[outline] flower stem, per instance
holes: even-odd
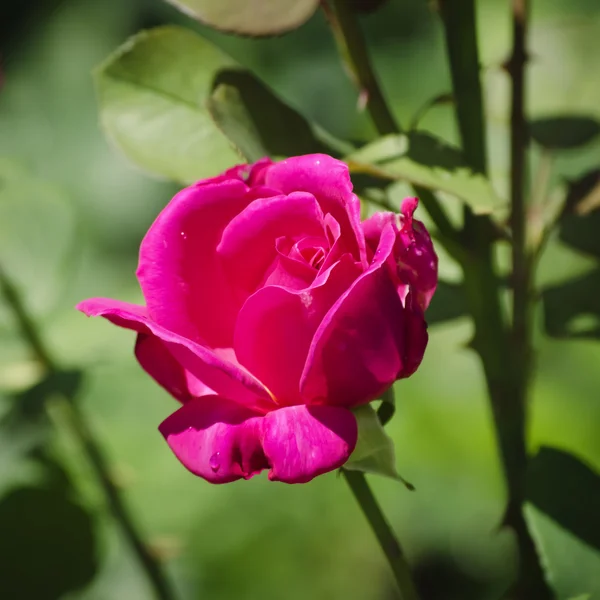
[[[401,600],[418,600],[418,596],[410,574],[410,570],[403,553],[402,549],[389,524],[385,518],[367,482],[364,474],[360,472],[341,469],[351,490],[369,523],[388,561],[399,589]]]
[[[159,564],[143,541],[110,475],[110,470],[105,457],[84,416],[74,402],[74,398],[63,395],[60,402],[61,412],[73,436],[80,444],[104,493],[107,504],[139,560],[158,600],[173,600],[175,596]],[[14,315],[23,337],[28,344],[34,356],[49,375],[58,373],[60,370],[44,343],[15,286],[0,266],[0,291]]]

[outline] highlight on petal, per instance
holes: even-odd
[[[266,172],[265,182],[268,187],[280,190],[284,194],[300,191],[310,192],[317,199],[325,214],[329,213],[340,225],[342,237],[346,245],[345,251],[350,253],[366,267],[365,243],[360,221],[360,201],[352,191],[353,188],[347,164],[322,153],[288,158],[271,166]]]
[[[302,192],[296,192],[287,196],[283,195],[255,200],[232,219],[224,229],[217,251],[218,257],[223,261],[229,281],[229,287],[240,291],[240,298],[244,300],[251,293],[263,282],[278,257],[277,239],[286,238],[295,242],[306,236],[320,237],[326,245],[323,226],[323,215],[321,209],[313,195]]]
[[[235,398],[240,404],[265,412],[275,407],[269,390],[255,377],[242,367],[219,355],[215,352],[162,327],[148,318],[145,307],[106,298],[92,298],[81,303],[76,307],[89,316],[102,316],[118,326],[133,330],[141,334],[152,335],[160,339],[169,352],[185,371],[188,371],[205,386],[224,396]],[[188,378],[188,388],[193,385]],[[144,368],[149,365],[146,359]]]
[[[357,438],[357,424],[354,415],[347,409],[335,407],[315,407],[297,406],[283,408],[261,416],[224,398],[216,396],[206,396],[188,402],[163,422],[159,429],[176,456],[188,470],[212,483],[227,483],[241,478],[248,479],[265,469],[270,468],[269,479],[289,483],[304,483],[323,473],[341,467],[353,451]]]

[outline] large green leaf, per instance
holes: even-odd
[[[168,26],[140,33],[121,46],[95,73],[102,123],[109,138],[136,164],[146,170],[182,183],[189,183],[204,177],[213,176],[239,162],[239,158],[213,123],[204,104],[211,92],[214,73],[220,68],[236,65],[231,59],[210,43],[196,34],[183,28]]]
[[[600,123],[595,119],[591,117],[578,115],[561,115],[561,116],[542,118],[531,121],[529,125],[530,136],[540,145],[552,150],[564,150],[578,147],[586,144],[593,140],[600,132]]]
[[[364,405],[353,409],[358,425],[358,440],[354,451],[344,466],[345,469],[358,471],[386,476],[401,482],[409,489],[414,489],[412,485],[404,480],[396,471],[394,447],[393,442],[384,430],[376,412],[371,405]]]
[[[488,179],[481,174],[473,172],[466,164],[459,150],[425,133],[415,131],[408,134],[388,135],[354,152],[346,159],[352,172],[367,174],[384,179],[405,181],[435,191],[444,192],[459,198],[471,207],[476,214],[490,213],[502,207],[502,202],[496,195]]]
[[[187,14],[213,27],[222,31],[246,35],[260,36],[280,34],[298,27],[308,20],[316,10],[319,4],[319,0],[168,0]]]
[[[319,139],[312,126],[296,111],[287,105],[248,71],[242,70],[225,69],[218,73],[214,81],[214,91],[207,104],[210,113],[218,127],[240,153],[249,161],[254,161],[264,156],[280,157],[323,152],[332,154],[332,150]]]
[[[532,460],[527,475],[527,495],[528,503],[526,516],[546,570],[548,579],[560,598],[568,598],[581,594],[600,594],[600,522],[598,518],[598,508],[600,504],[600,476],[581,461],[569,453],[553,448],[543,447]]]

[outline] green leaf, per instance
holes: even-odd
[[[429,135],[421,132],[412,132],[408,134],[389,135],[363,147],[346,158],[352,172],[361,173],[389,180],[400,180],[432,190],[447,193],[460,199],[470,206],[476,214],[487,214],[501,207],[502,203],[495,193],[488,179],[484,176],[471,170],[465,163],[460,151]]]
[[[377,415],[380,422],[382,426],[386,425],[392,418],[395,413],[395,395],[394,388],[392,385],[382,396],[381,400],[381,404],[377,411]]]
[[[600,132],[600,123],[595,119],[590,117],[577,115],[567,116],[561,116],[537,119],[530,122],[529,129],[532,139],[545,148],[556,150],[563,150],[575,148],[586,144],[593,140]]]
[[[598,521],[598,511],[600,507],[600,475],[573,455],[555,448],[542,447],[529,465],[527,476],[527,499],[535,506],[583,541],[600,551],[600,521]]]
[[[600,504],[600,476],[588,466],[571,454],[554,448],[543,447],[531,461],[527,475],[527,498],[526,517],[542,559],[550,583],[561,599],[582,594],[600,594],[600,522],[597,517]]]
[[[371,405],[364,405],[353,409],[358,425],[358,440],[354,451],[344,466],[345,469],[358,471],[386,476],[401,482],[409,489],[413,490],[414,486],[402,478],[396,471],[393,441],[385,432],[376,412]]]
[[[546,288],[542,293],[542,298],[544,310],[544,322],[546,331],[551,337],[600,338],[600,268],[562,284]]]
[[[190,16],[218,30],[245,35],[264,36],[280,34],[297,28],[309,19],[316,10],[319,4],[319,0],[168,0],[174,5]]]
[[[75,220],[71,204],[63,190],[52,183],[37,178],[19,165],[5,159],[0,162],[0,261],[6,274],[17,287],[27,291],[28,305],[37,312],[48,311],[52,306],[53,302],[62,290],[62,277],[66,259],[73,250]]]
[[[445,321],[455,319],[468,314],[468,309],[467,302],[462,284],[451,283],[443,281],[439,281],[434,295],[425,315],[428,324],[431,325]]]
[[[69,592],[79,589],[91,581],[97,569],[97,561],[93,522],[89,513],[69,498],[64,489],[52,488],[21,487],[10,492],[0,500],[0,563],[2,567],[2,593],[7,598],[30,598],[38,600],[56,600]]]
[[[214,81],[214,91],[207,104],[210,113],[217,126],[248,161],[254,161],[264,156],[281,157],[322,152],[332,154],[332,150],[319,139],[314,129],[301,115],[278,98],[272,91],[249,72],[244,70],[225,69],[218,73]]]
[[[186,184],[206,177],[213,176],[239,162],[239,158],[213,123],[204,104],[212,91],[213,72],[226,66],[235,66],[235,62],[203,38],[184,28],[170,26],[158,28],[138,34],[125,43],[96,71],[95,76],[102,124],[107,135],[135,164],[150,172]]]

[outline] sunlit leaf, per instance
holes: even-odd
[[[353,409],[358,423],[358,441],[355,449],[344,467],[346,469],[381,475],[392,478],[403,483],[409,489],[414,489],[412,485],[404,480],[397,472],[395,464],[395,456],[393,442],[383,428],[376,411],[369,405],[364,405]]]
[[[598,520],[598,508],[600,504],[600,475],[573,455],[555,448],[543,447],[531,461],[527,474],[527,501],[526,516],[550,583],[561,599],[584,594],[600,594],[600,526]]]
[[[53,488],[22,487],[13,490],[0,500],[0,563],[2,571],[2,597],[42,600],[57,600],[67,593],[78,589],[90,582],[96,572],[97,561],[93,522],[88,512],[68,497],[62,489]]]
[[[458,150],[431,136],[420,132],[412,132],[408,134],[386,136],[363,147],[346,158],[352,172],[361,173],[388,180],[402,180],[435,191],[445,192],[460,199],[470,206],[476,214],[485,214],[501,207],[502,203],[495,193],[489,181],[482,175],[474,172],[465,164],[461,154]]]
[[[545,148],[557,150],[564,150],[578,147],[586,144],[593,140],[600,132],[600,123],[595,119],[587,116],[567,115],[537,119],[530,122],[529,130],[532,139]]]
[[[173,4],[190,16],[197,19],[210,26],[222,31],[246,35],[261,36],[280,34],[298,27],[308,20],[316,10],[320,0],[168,0]]]
[[[331,149],[318,139],[312,126],[296,111],[284,103],[266,86],[247,71],[227,69],[219,72],[214,81],[214,91],[208,101],[207,106],[212,117],[218,127],[240,153],[249,161],[254,161],[264,156],[281,157],[322,152],[331,153]]]
[[[184,183],[215,175],[241,161],[211,119],[205,104],[211,92],[214,73],[221,68],[235,65],[234,61],[200,36],[184,28],[169,26],[140,33],[121,46],[95,73],[102,125],[109,138],[137,165],[150,172]]]

